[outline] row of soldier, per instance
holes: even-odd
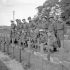
[[[40,18],[35,24],[34,20],[31,19],[31,17],[28,17],[29,23],[27,23],[25,19],[22,19],[22,23],[20,19],[16,19],[17,25],[13,22],[15,21],[11,21],[11,28],[10,35],[11,41],[13,37],[14,41],[15,41],[19,42],[20,40],[21,44],[23,44],[27,46],[27,41],[29,40],[29,36],[30,37],[32,45],[32,47],[38,48],[38,41],[40,45],[41,42],[42,44],[43,42],[44,46],[48,44],[48,36],[50,40],[50,45],[52,46],[53,50],[57,50],[57,48],[61,47],[61,40],[65,39],[64,38],[64,36],[66,33],[67,28],[66,30],[66,24],[61,18],[55,19],[52,17],[51,16],[48,22],[48,19],[45,17],[44,16],[41,20]],[[46,51],[46,48],[45,49]]]

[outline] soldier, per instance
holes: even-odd
[[[22,35],[23,33],[24,37],[22,36],[23,39],[22,40],[25,46],[28,46],[27,43],[29,35],[28,23],[27,23],[25,19],[22,19],[23,23],[23,28],[22,33],[23,31]]]
[[[15,38],[16,27],[16,23],[15,25],[14,21],[11,20],[11,27],[10,36],[11,40],[13,39],[11,38]],[[11,41],[11,42],[12,42],[13,41]]]
[[[59,20],[58,18],[58,22],[56,26],[57,34],[57,39],[58,39],[60,43],[59,42],[61,48],[61,41],[64,40],[64,35],[66,35],[66,29],[67,31],[66,24],[64,21],[62,21],[61,17]]]
[[[49,25],[48,30],[52,32],[54,35],[55,33],[55,28],[56,30],[55,25],[55,21],[54,23],[53,19]]]
[[[48,29],[51,36],[50,38],[51,40],[51,46],[53,47],[53,51],[57,51],[58,46],[59,47],[57,43],[57,42],[56,38],[57,40],[56,35],[56,23],[54,19],[52,18],[51,17],[52,22],[51,20],[51,24],[50,24]]]
[[[49,22],[48,22],[46,17],[44,17],[42,21],[42,28],[48,30]]]
[[[20,19],[16,19],[17,25],[16,29],[17,27],[17,31],[21,32],[22,30],[22,24]]]
[[[28,17],[29,23],[29,28],[30,30],[34,30],[36,28],[36,24],[35,23],[31,18],[32,17]]]
[[[26,36],[28,36],[28,38],[30,33],[29,29],[29,25],[26,21],[25,19],[21,20],[23,21],[23,29],[25,33],[26,31]]]
[[[52,52],[53,50],[54,52],[57,51],[58,46],[59,47],[57,43],[57,38],[55,36],[54,31],[53,33],[50,29],[48,35],[49,36],[50,44],[51,48],[52,46],[53,48]]]
[[[22,19],[23,23],[23,28],[24,30],[28,30],[28,24],[25,19]]]
[[[21,40],[22,28],[22,24],[20,19],[16,19],[17,24],[16,29],[17,30],[16,33],[17,33],[16,36],[16,40],[19,41]]]
[[[11,29],[15,29],[16,27],[16,23],[15,25],[14,21],[11,20]]]

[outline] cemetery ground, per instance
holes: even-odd
[[[33,52],[31,53],[30,62],[31,63],[31,66],[29,70],[62,70],[62,65],[60,64],[53,63],[43,59],[43,60],[41,56],[37,56],[33,54]],[[63,60],[68,60],[69,58],[68,59],[66,58],[67,56],[69,57],[68,54],[66,52],[65,53],[62,53],[62,52],[53,53],[53,54],[51,54],[51,57],[56,57],[63,61]],[[23,61],[21,63],[23,65],[24,68],[24,64],[26,64],[28,62],[29,59],[29,53],[28,52],[26,52],[24,50],[21,50],[21,60]],[[14,57],[18,62],[20,58],[19,58],[20,54],[19,54],[20,50],[17,48],[16,45],[14,49]],[[13,48],[11,46],[9,47],[9,55],[12,58],[12,50],[13,50]],[[4,47],[3,47],[4,45],[3,44],[1,44],[1,51],[3,51],[4,50]],[[7,53],[7,46],[5,45],[5,53]],[[67,67],[63,67],[64,69],[63,70],[68,70],[68,68]],[[59,63],[59,61],[56,61],[54,58],[54,61]],[[47,56],[45,56],[47,58]],[[61,56],[64,55],[64,56]],[[62,53],[62,55],[61,54]],[[61,50],[60,51],[61,51]],[[66,54],[65,54],[66,53]],[[59,57],[60,57],[60,58]],[[43,69],[42,69],[43,68]]]
[[[0,70],[11,70],[5,66],[5,65],[1,60],[0,63]]]
[[[31,53],[31,58],[30,58],[31,68],[29,70],[62,70],[63,69],[63,70],[70,70],[70,68],[69,69],[67,67],[70,67],[70,65],[68,65],[65,63],[65,66],[62,68],[62,65],[60,64],[53,63],[48,61],[41,58],[41,56],[37,56],[33,54],[33,52]],[[70,54],[68,50],[64,50],[64,49],[59,49],[59,52],[53,53],[51,54],[51,57],[53,57],[54,58],[55,57],[59,58],[59,60],[61,60],[61,61],[67,61],[70,62]],[[26,52],[23,50],[21,51],[21,60],[23,61],[21,63],[24,66],[24,64],[26,64],[28,62],[29,54],[28,52]],[[17,48],[16,47],[14,48],[14,59],[16,59],[17,61],[19,61],[19,57],[20,55],[19,55],[20,50]],[[12,58],[12,50],[13,50],[13,48],[11,46],[9,47],[9,55]],[[1,44],[1,50],[3,52],[4,51],[4,45],[3,44]],[[5,45],[5,52],[4,53],[7,53],[7,45]],[[69,44],[65,44],[66,48],[68,46],[69,47],[70,46]],[[54,61],[59,63],[60,62],[54,59]],[[9,34],[7,32],[5,34]],[[47,56],[45,56],[47,58]],[[2,33],[3,33],[3,30]],[[4,34],[1,34],[4,35]],[[69,33],[70,33],[70,32]],[[7,36],[7,35],[6,35]],[[64,64],[64,63],[63,63]],[[69,63],[70,64],[70,63]],[[42,69],[43,68],[43,69]]]

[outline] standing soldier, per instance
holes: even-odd
[[[30,18],[32,17],[28,17],[29,23],[29,27],[30,31],[33,30],[34,31],[36,27],[36,26],[35,22]]]
[[[28,28],[28,24],[25,19],[22,19],[23,22],[22,27],[23,25],[23,30],[22,31],[26,33],[26,37],[27,36],[29,32]]]
[[[20,19],[16,19],[17,25],[17,32],[18,30],[21,34],[22,28],[22,24]]]
[[[22,24],[20,19],[16,19],[17,25],[16,30],[17,28],[17,36],[16,37],[18,41],[21,37],[22,29]]]
[[[28,37],[29,35],[28,24],[25,19],[22,19],[23,23],[22,21],[23,25],[22,33],[23,35],[22,36],[22,40],[25,46],[27,46]]]
[[[58,39],[60,43],[59,44],[61,48],[61,42],[64,38],[64,36],[66,33],[67,28],[66,27],[66,23],[63,21],[62,20],[60,17],[58,20],[58,23],[55,24],[57,24],[56,28],[57,32],[57,39]]]
[[[10,35],[11,41],[12,43],[12,38],[16,38],[15,37],[16,25],[14,22],[14,21],[11,20],[11,28]]]
[[[49,33],[51,36],[50,35],[51,42],[50,43],[52,44],[49,44],[53,47],[53,51],[57,51],[58,46],[56,36],[56,23],[54,19],[52,18],[49,19],[52,20],[49,26],[48,31],[49,29]]]
[[[49,22],[48,22],[46,17],[44,17],[42,21],[42,26],[41,24],[42,28],[43,29],[48,30]]]
[[[23,30],[26,31],[28,30],[28,24],[25,19],[22,19],[23,22],[22,27],[23,25]]]

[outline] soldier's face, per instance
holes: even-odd
[[[24,19],[23,22],[26,22]]]
[[[14,24],[14,22],[10,22],[13,24]]]
[[[31,19],[28,20],[31,21]]]
[[[20,23],[19,19],[18,21],[15,22]]]

